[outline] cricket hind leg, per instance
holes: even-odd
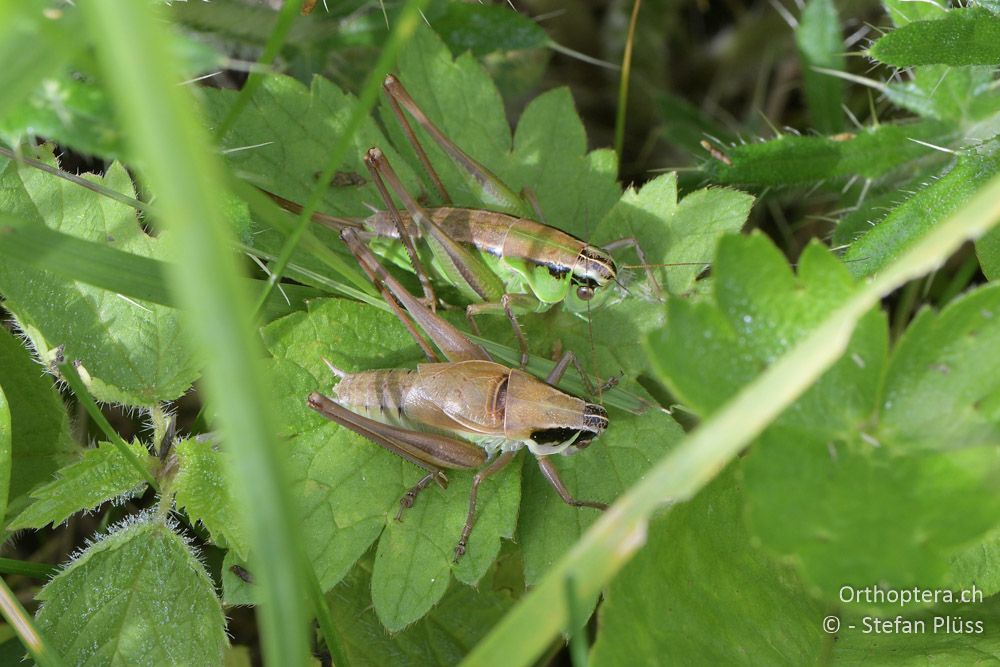
[[[433,313],[436,309],[437,299],[430,282],[428,274],[419,258],[411,233],[403,223],[381,174],[388,172],[387,178],[396,178],[387,160],[379,161],[382,153],[376,149],[370,149],[364,157],[364,161],[375,185],[408,255],[412,266],[420,282],[424,295],[425,304]]]
[[[641,246],[634,237],[625,237],[604,245],[603,249],[610,252],[622,248],[632,248],[635,252],[654,290],[657,299],[663,301],[663,294],[662,289],[653,272],[651,267]]]
[[[403,112],[403,108],[478,189],[479,198],[485,203],[498,207],[506,212],[520,216],[529,215],[529,209],[521,198],[488,169],[467,154],[445,135],[427,116],[395,76],[389,75],[384,80],[383,87],[391,100],[394,112],[400,119],[409,141],[415,144],[415,148],[425,168],[429,168],[429,173],[435,173],[430,167],[430,162],[422,148],[416,148],[417,141],[407,121]],[[443,190],[443,183],[434,185]]]
[[[509,464],[516,452],[509,451],[503,453],[487,466],[476,473],[471,486],[468,511],[466,521],[455,549],[453,562],[457,562],[466,551],[468,539],[471,534],[474,523],[479,485],[488,478],[500,472]]]
[[[569,491],[561,479],[555,466],[547,457],[537,457],[536,460],[541,472],[548,482],[556,491],[562,500],[567,504],[574,507],[586,507],[601,510],[606,510],[609,506],[607,504],[595,501],[588,501],[576,499]]]

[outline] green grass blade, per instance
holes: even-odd
[[[174,300],[165,283],[165,277],[171,268],[165,262],[137,255],[60,232],[43,225],[26,222],[8,214],[0,213],[0,255],[11,261],[41,269],[136,299],[169,306],[174,304]]]
[[[35,661],[40,667],[57,667],[64,664],[58,654],[49,646],[32,621],[31,617],[25,610],[4,580],[0,579],[0,613],[10,626],[14,629],[22,643]]]
[[[257,69],[252,72],[242,89],[235,103],[230,109],[223,121],[217,129],[215,138],[217,142],[221,141],[226,135],[263,81],[267,74],[264,70],[268,69],[280,51],[296,17],[302,5],[302,0],[286,0],[278,14],[275,24],[269,35],[262,53],[257,62]]]
[[[47,579],[54,575],[58,570],[58,567],[42,563],[37,563],[8,558],[0,558],[0,573],[24,576],[42,579]]]
[[[845,67],[844,45],[841,35],[841,26],[836,8],[831,0],[809,0],[802,12],[801,22],[795,33],[796,41],[802,66],[803,83],[807,106],[815,129],[826,135],[842,131],[844,115],[841,106],[843,102],[845,85],[842,79],[826,73],[817,72],[813,68],[842,71]]]
[[[157,193],[157,212],[189,261],[168,273],[181,305],[188,311],[195,340],[209,360],[204,373],[205,396],[217,412],[220,429],[236,453],[230,479],[245,509],[262,602],[258,610],[264,658],[268,664],[305,664],[308,654],[303,583],[297,571],[302,555],[284,475],[285,462],[274,439],[274,422],[259,366],[260,346],[251,321],[250,297],[238,273],[222,199],[226,183],[223,170],[212,151],[187,90],[177,85],[180,78],[173,66],[166,25],[151,5],[123,0],[102,0],[81,6],[98,47],[98,55],[130,144],[151,189]]]
[[[653,511],[666,504],[686,501],[701,489],[841,356],[859,319],[887,295],[905,283],[939,267],[965,240],[981,236],[1000,219],[1000,177],[992,179],[975,198],[926,236],[822,322],[815,330],[688,436],[607,511],[524,599],[501,622],[466,659],[466,664],[529,665],[567,626],[569,616],[565,593],[565,580],[577,581],[579,598],[597,595],[644,543],[647,524]]]

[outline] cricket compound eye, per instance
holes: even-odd
[[[578,298],[584,301],[590,301],[594,296],[594,290],[591,286],[581,285],[576,288],[576,294]]]

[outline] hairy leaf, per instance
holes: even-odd
[[[226,469],[222,458],[225,454],[215,449],[211,441],[200,441],[196,439],[187,439],[175,443],[179,469],[173,483],[177,506],[183,509],[193,521],[200,521],[209,531],[220,546],[232,548],[243,560],[248,557],[248,540],[243,524],[243,519],[226,479]]]
[[[930,184],[896,207],[878,224],[852,243],[845,256],[848,268],[855,276],[871,275],[888,264],[971,198],[980,186],[1000,171],[1000,153],[997,142],[991,142],[974,153],[961,157],[947,174]],[[988,256],[990,241],[984,247]],[[987,255],[986,265],[990,261]]]
[[[28,350],[4,328],[0,327],[0,387],[4,388],[11,421],[12,470],[8,497],[7,518],[12,518],[29,503],[28,492],[41,483],[50,481],[57,470],[76,458],[80,453],[72,439],[65,407],[51,379],[35,361]]]
[[[224,617],[209,577],[184,540],[158,517],[147,516],[123,526],[85,549],[68,567],[49,582],[36,596],[43,603],[36,616],[39,629],[62,658],[74,664],[221,664],[224,649],[227,645]]]
[[[57,525],[76,512],[95,508],[103,503],[123,495],[145,488],[145,479],[110,442],[100,442],[96,448],[85,451],[81,460],[59,470],[57,479],[30,492],[34,502],[18,515],[8,529],[13,530],[30,527],[40,528],[48,524]],[[128,446],[143,464],[152,472],[157,462],[141,443],[135,442]]]
[[[1000,18],[982,8],[951,8],[938,20],[916,21],[900,27],[879,38],[869,49],[869,55],[873,58],[887,64],[899,67],[939,64],[954,66],[981,65],[1000,65]]]
[[[716,182],[726,184],[781,185],[802,184],[831,179],[858,176],[874,179],[883,176],[905,163],[926,154],[930,149],[912,140],[942,143],[942,137],[950,130],[938,122],[927,121],[905,125],[881,125],[841,137],[819,137],[787,135],[766,142],[735,145],[724,149],[730,164],[714,159],[707,162],[703,167],[708,177]]]
[[[199,372],[197,361],[181,337],[184,330],[176,310],[150,303],[144,303],[42,270],[27,270],[9,263],[0,265],[0,289],[7,299],[6,304],[44,361],[50,362],[59,354],[82,364],[81,371],[95,399],[144,406],[178,397],[186,391]],[[0,203],[23,221],[40,225],[133,254],[157,259],[168,255],[163,239],[150,238],[139,226],[133,209],[70,183],[55,179],[37,170],[8,164],[0,180]],[[125,169],[114,165],[103,180],[105,186],[132,196],[134,190]]]

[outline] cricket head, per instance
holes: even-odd
[[[505,399],[505,437],[511,440],[521,440],[536,455],[571,454],[585,448],[608,428],[608,414],[602,406],[590,403],[565,393],[521,371],[512,370]]]
[[[567,298],[567,306],[573,311],[583,311],[600,306],[612,292],[610,285],[617,282],[618,268],[614,260],[609,253],[595,246],[586,245],[581,249],[569,276],[573,292]]]

